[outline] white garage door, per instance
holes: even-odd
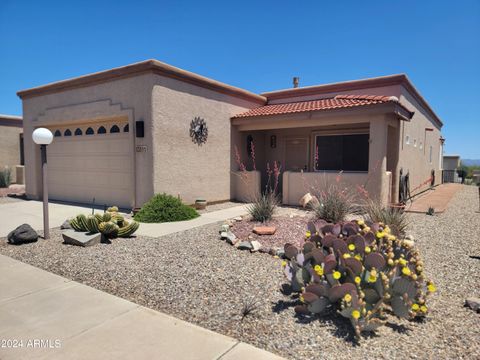
[[[132,146],[129,134],[128,124],[124,122],[109,122],[92,125],[51,128],[55,136],[51,145],[47,147],[48,166],[49,197],[54,200],[58,200],[91,204],[94,198],[97,205],[117,206],[128,208],[133,206],[133,179]]]

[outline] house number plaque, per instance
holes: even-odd
[[[136,152],[140,153],[144,152],[143,153],[147,152],[147,145],[136,145]]]

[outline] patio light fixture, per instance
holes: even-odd
[[[48,196],[47,173],[47,145],[51,144],[53,140],[53,135],[51,131],[45,128],[38,128],[32,132],[32,138],[35,144],[40,145],[41,152],[42,174],[42,182],[43,190],[42,194],[43,204],[43,212],[44,234],[44,239],[49,239],[49,227],[48,204]]]

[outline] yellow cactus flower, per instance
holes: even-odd
[[[366,246],[365,249],[365,253],[369,254],[371,252],[371,248],[368,246]]]
[[[403,267],[402,269],[402,273],[407,276],[409,276],[411,273],[410,269],[407,267]]]
[[[388,234],[390,234],[391,230],[388,226],[386,226],[383,231]]]
[[[347,253],[342,255],[344,256],[343,257],[344,259],[351,258],[351,255]]]
[[[282,264],[282,267],[286,267],[288,263],[287,261],[283,260],[281,264]]]
[[[404,258],[400,258],[402,259],[399,259],[399,264],[403,266],[406,266],[407,262]]]
[[[377,276],[371,273],[368,279],[368,282],[373,283],[375,283],[377,280]]]
[[[341,273],[337,271],[336,270],[333,274],[333,278],[336,280],[337,280],[341,278]]]
[[[379,239],[383,238],[385,235],[385,233],[383,232],[378,231],[376,234],[376,237]]]
[[[310,231],[306,231],[305,235],[307,238],[311,237],[311,232]]]
[[[354,244],[350,244],[349,243],[348,248],[350,251],[354,251],[355,249],[355,245]]]
[[[415,304],[412,304],[411,308],[413,311],[417,311],[421,308],[420,307],[417,303],[413,303]]]
[[[392,235],[389,234],[388,236],[388,240],[394,241],[395,239],[396,241],[396,236]]]
[[[357,310],[353,310],[352,313],[352,317],[355,319],[359,319],[360,317],[360,312]]]
[[[387,263],[388,263],[389,266],[393,266],[394,265],[394,261],[392,259],[388,259]]]
[[[359,220],[358,219],[357,224],[361,226],[365,225],[365,222],[363,220]]]
[[[363,230],[366,234],[367,233],[371,230],[370,227],[367,226],[363,228]]]
[[[350,294],[346,294],[344,297],[344,299],[347,303],[350,302],[351,302],[352,298],[352,296]]]
[[[359,285],[361,282],[361,278],[358,276],[356,276],[354,280],[357,285]]]
[[[427,288],[428,292],[433,293],[436,291],[436,288],[434,284],[433,283],[429,283],[427,286]]]
[[[361,255],[357,254],[353,257],[356,259],[360,261],[361,261],[362,258]]]
[[[319,265],[315,265],[314,270],[317,274],[317,275],[322,276],[324,273],[323,268]]]
[[[299,299],[303,304],[304,300],[304,299],[303,295],[300,295]]]
[[[427,306],[423,305],[420,307],[420,311],[424,313],[426,313],[428,310]]]

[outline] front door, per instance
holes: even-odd
[[[308,168],[308,138],[286,138],[285,157],[285,171],[293,171],[298,172],[302,170],[307,172]]]

